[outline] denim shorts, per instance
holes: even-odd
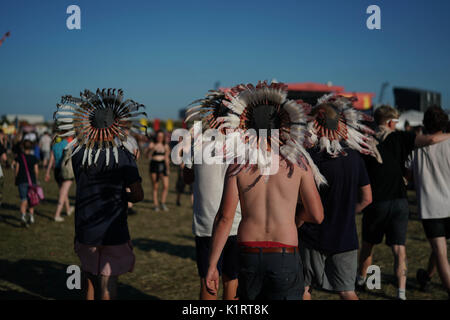
[[[281,253],[250,253],[240,252],[240,268],[238,280],[238,296],[240,300],[302,300],[304,289],[303,267],[299,253],[297,249],[295,253],[289,253],[285,252]]]
[[[20,200],[23,201],[27,200],[28,199],[27,195],[29,186],[28,183],[20,183],[18,186]]]

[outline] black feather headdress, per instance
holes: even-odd
[[[80,98],[66,95],[61,98],[61,103],[57,104],[57,110],[53,115],[58,131],[58,136],[62,138],[69,137],[73,137],[73,139],[66,147],[66,149],[73,148],[72,156],[84,148],[82,165],[89,165],[96,164],[101,151],[105,152],[106,165],[109,164],[111,151],[116,164],[118,161],[118,148],[123,147],[133,153],[135,146],[128,137],[126,133],[128,129],[146,127],[139,123],[140,116],[147,116],[145,112],[140,112],[139,109],[146,107],[130,99],[124,101],[123,96],[123,91],[114,89],[97,89],[96,93],[86,90],[80,94]]]

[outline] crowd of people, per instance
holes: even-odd
[[[450,195],[450,132],[448,116],[439,106],[432,106],[425,111],[422,134],[415,128],[403,131],[395,129],[400,113],[391,106],[381,106],[374,111],[375,132],[366,125],[368,118],[352,109],[352,99],[331,95],[323,98],[311,109],[301,101],[287,100],[283,84],[237,86],[228,93],[212,92],[199,106],[209,111],[204,113],[196,106],[187,118],[203,120],[204,129],[215,128],[225,137],[225,129],[234,129],[236,133],[251,129],[281,130],[280,137],[255,135],[256,144],[247,136],[242,139],[250,148],[260,148],[264,140],[266,151],[279,144],[280,153],[268,156],[268,162],[252,164],[225,161],[229,153],[215,154],[215,158],[222,158],[222,163],[207,163],[181,164],[177,171],[177,205],[181,205],[180,197],[187,185],[191,186],[193,197],[193,233],[195,237],[196,259],[200,281],[200,300],[217,299],[219,282],[223,285],[223,298],[229,300],[309,300],[314,298],[313,288],[334,292],[346,300],[358,300],[358,290],[366,290],[367,271],[373,260],[373,247],[384,240],[391,249],[398,290],[396,298],[406,301],[407,260],[406,241],[409,216],[407,185],[415,185],[419,215],[431,249],[427,268],[417,270],[417,279],[424,291],[436,271],[450,296],[450,268],[447,255],[447,241],[450,237],[450,213],[448,202]],[[122,119],[109,119],[107,110],[126,110],[121,115],[138,110],[141,104],[123,106],[122,94],[103,90],[86,96],[93,103],[91,126],[96,129],[115,128],[115,136],[105,142],[93,134],[79,142],[74,125],[60,124],[53,139],[48,132],[41,136],[27,134],[10,144],[2,133],[0,137],[0,158],[5,168],[7,149],[14,153],[13,166],[21,202],[20,211],[22,222],[26,225],[34,222],[33,207],[29,205],[28,188],[37,182],[40,167],[45,170],[45,181],[49,182],[52,169],[60,191],[54,217],[55,222],[63,222],[63,209],[69,217],[75,211],[75,251],[80,258],[86,299],[111,299],[116,297],[118,275],[133,271],[135,261],[126,216],[133,211],[133,204],[143,199],[142,179],[136,163],[142,153],[149,161],[149,175],[153,190],[153,211],[168,211],[167,200],[171,162],[170,140],[163,131],[156,132],[152,140],[140,144],[131,134],[131,125],[123,125]],[[360,248],[355,217],[362,212],[362,242]],[[75,208],[71,206],[68,195],[74,180],[76,184]],[[4,183],[0,166],[0,189]],[[204,146],[218,141],[204,141]],[[117,147],[120,138],[123,147]]]

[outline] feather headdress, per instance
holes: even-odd
[[[267,171],[271,164],[271,150],[279,151],[279,156],[290,165],[297,165],[306,169],[306,164],[309,164],[313,171],[316,182],[319,185],[326,183],[326,179],[322,176],[303,146],[306,132],[307,116],[311,106],[301,101],[287,100],[287,86],[282,83],[269,83],[260,81],[255,87],[251,84],[241,84],[214,96],[214,104],[210,104],[209,94],[205,102],[195,110],[191,111],[188,116],[195,116],[202,120],[204,125],[217,129],[225,134],[226,146],[234,144],[230,140],[238,140],[237,148],[224,148],[223,152],[228,159],[232,158],[239,164],[233,174],[237,174],[244,169],[259,169],[262,175],[267,176]],[[226,107],[221,113],[215,112],[217,106]],[[266,135],[261,135],[259,130],[266,130]],[[275,129],[276,134],[270,134]]]
[[[139,123],[140,116],[147,116],[145,112],[140,112],[139,108],[145,108],[145,106],[130,99],[124,101],[123,96],[123,91],[120,89],[97,89],[96,93],[86,90],[80,93],[80,98],[74,97],[68,95],[61,97],[61,103],[57,104],[57,110],[53,115],[57,128],[58,132],[57,136],[64,138],[69,137],[75,138],[67,145],[65,149],[73,149],[72,156],[84,148],[82,165],[89,165],[96,164],[101,151],[105,152],[106,164],[108,166],[111,156],[111,152],[116,163],[118,163],[118,148],[123,147],[133,153],[135,147],[126,134],[127,129],[146,127]]]
[[[310,120],[308,123],[308,143],[313,146],[318,145],[321,151],[325,151],[333,157],[346,154],[344,148],[347,146],[363,154],[375,156],[380,162],[382,160],[374,143],[374,131],[367,126],[363,124],[363,121],[373,121],[373,118],[357,110],[353,107],[353,103],[358,99],[355,97],[346,97],[335,94],[328,94],[318,99],[317,104],[312,111]]]

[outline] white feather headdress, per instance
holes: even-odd
[[[111,153],[116,163],[118,163],[118,148],[123,147],[133,153],[135,146],[127,136],[126,131],[128,129],[146,127],[138,122],[141,116],[147,116],[145,112],[139,112],[139,108],[145,108],[145,106],[130,99],[123,101],[123,91],[120,89],[97,89],[95,94],[88,90],[80,93],[80,98],[73,97],[69,95],[61,97],[61,103],[57,104],[57,110],[53,115],[57,128],[58,132],[57,136],[62,138],[73,137],[73,140],[67,145],[65,149],[73,149],[72,156],[84,148],[82,165],[95,165],[101,152],[105,152],[106,161],[106,165],[109,164]]]
[[[307,163],[312,169],[317,185],[325,184],[326,181],[304,148],[304,143],[306,131],[307,117],[310,106],[302,101],[287,100],[287,86],[282,83],[269,83],[260,81],[255,87],[251,84],[241,84],[219,94],[215,93],[213,97],[208,95],[206,101],[200,100],[202,105],[188,111],[188,120],[194,116],[201,120],[206,127],[218,129],[225,134],[226,145],[232,145],[231,140],[240,140],[236,148],[223,150],[227,159],[234,159],[239,164],[233,174],[237,174],[242,170],[259,169],[262,175],[267,176],[267,171],[271,164],[271,150],[279,150],[279,156],[290,165],[297,165],[305,169]],[[259,129],[267,129],[267,136],[259,136]],[[278,135],[272,136],[269,129],[278,129]],[[225,112],[221,108],[221,112],[213,112],[219,107],[226,107]],[[214,104],[211,108],[210,98],[214,98]],[[253,130],[257,134],[248,134]]]

